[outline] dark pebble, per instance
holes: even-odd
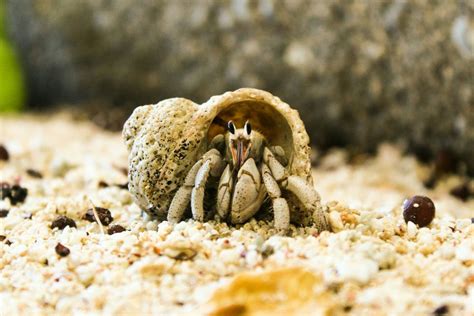
[[[3,235],[0,235],[0,242],[4,242],[6,245],[10,246],[12,243],[10,240],[6,239],[7,237]]]
[[[70,249],[60,243],[58,243],[55,248],[56,253],[59,255],[63,257],[68,256],[70,253]]]
[[[474,217],[472,218],[471,219],[471,223],[474,224]]]
[[[100,182],[99,180],[98,187],[101,188],[105,188],[109,186],[110,185],[106,182],[102,180]]]
[[[404,201],[403,206],[403,217],[406,222],[410,221],[419,226],[419,227],[423,227],[429,225],[433,219],[435,215],[435,206],[432,200],[425,196],[413,196],[413,197]]]
[[[470,189],[468,181],[455,187],[450,190],[450,194],[462,200],[463,201],[467,201],[471,195],[472,194],[473,194]]]
[[[100,221],[104,226],[108,226],[113,220],[111,213],[108,209],[99,207],[96,207],[96,211]],[[96,222],[93,209],[92,208],[87,210],[82,219],[88,220],[88,221],[92,222]]]
[[[108,234],[111,235],[118,233],[124,232],[126,230],[123,226],[119,225],[113,225],[109,227],[107,231]]]
[[[116,184],[115,186],[121,189],[128,190],[128,182],[127,182],[123,184]]]
[[[274,254],[274,248],[272,246],[268,245],[264,245],[261,252],[262,256],[264,259],[267,258],[273,254]]]
[[[117,167],[120,172],[125,175],[128,175],[128,168],[126,167]]]
[[[0,160],[4,161],[8,161],[9,159],[9,154],[5,146],[4,145],[0,145]]]
[[[27,169],[26,172],[29,176],[34,178],[41,179],[43,178],[43,176],[39,171],[32,169]]]
[[[9,210],[5,209],[0,209],[0,218],[4,218],[8,216],[9,212]]]
[[[446,305],[441,305],[433,311],[433,315],[438,316],[444,315],[448,314],[449,310],[448,306]]]
[[[75,221],[72,219],[66,216],[60,215],[62,216],[59,216],[53,221],[51,225],[51,229],[57,228],[61,230],[68,226],[76,228],[77,227]]]
[[[0,195],[2,200],[10,197],[11,192],[11,188],[9,184],[5,182],[1,182],[0,185]]]
[[[25,188],[15,184],[11,187],[10,194],[9,199],[10,197],[11,204],[16,205],[16,204],[24,202],[27,196],[28,192],[29,191]]]

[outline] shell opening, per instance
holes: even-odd
[[[226,133],[227,129],[227,122],[233,121],[237,128],[243,128],[247,120],[252,123],[252,128],[262,133],[267,139],[270,145],[278,145],[282,147],[290,161],[293,155],[293,141],[291,128],[284,116],[272,105],[264,102],[253,100],[241,101],[227,105],[223,110],[219,112],[210,125],[208,132],[208,139],[211,140],[217,135]]]

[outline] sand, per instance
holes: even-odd
[[[0,208],[9,210],[8,215],[0,220],[0,236],[5,236],[0,243],[0,315],[33,314],[38,315],[101,314],[203,314],[236,315],[266,313],[337,315],[381,315],[426,314],[446,310],[453,315],[474,315],[474,225],[470,222],[474,214],[474,198],[464,202],[449,194],[450,189],[463,181],[462,177],[454,175],[444,177],[432,191],[424,187],[423,182],[428,178],[432,167],[403,154],[396,145],[382,144],[375,157],[360,157],[354,161],[342,149],[323,156],[313,172],[316,186],[329,213],[333,231],[320,233],[313,227],[292,227],[289,236],[278,236],[271,223],[253,220],[239,227],[213,221],[203,223],[187,220],[176,225],[150,219],[135,205],[129,192],[121,186],[126,182],[127,153],[119,133],[105,132],[87,122],[76,122],[63,113],[49,117],[28,116],[0,117],[0,144],[5,145],[11,155],[8,162],[0,161],[0,182],[17,183],[29,190],[25,203],[11,205],[8,199],[0,201]],[[416,194],[428,195],[436,204],[436,217],[428,227],[419,228],[412,223],[406,224],[400,214],[403,199]],[[106,228],[81,218],[92,205],[109,209],[113,218],[111,225],[122,225],[127,231],[109,235]],[[77,227],[51,228],[52,223],[58,215],[66,215],[75,221]],[[59,242],[70,250],[69,255],[62,257],[54,250]],[[43,178],[28,175],[27,169],[37,170]]]

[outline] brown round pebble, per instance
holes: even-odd
[[[113,220],[111,213],[108,209],[100,207],[95,207],[96,211],[100,221],[104,226],[108,226]],[[95,218],[93,209],[91,208],[92,209],[88,209],[86,213],[84,214],[83,219],[87,220],[91,222],[96,222],[96,218]]]
[[[119,225],[113,225],[109,227],[107,231],[108,234],[111,235],[118,233],[120,233],[126,230],[123,226]]]
[[[9,210],[5,209],[0,209],[0,218],[4,218],[8,216],[9,212]]]
[[[56,253],[59,255],[63,257],[68,256],[70,253],[70,249],[60,243],[58,243],[55,248]]]
[[[405,200],[403,204],[403,215],[405,222],[412,222],[420,227],[423,227],[429,225],[433,219],[435,215],[435,206],[432,200],[425,196],[414,196]]]
[[[62,216],[59,216],[53,221],[51,225],[51,229],[57,228],[61,230],[68,226],[76,228],[77,227],[75,221],[72,219],[66,216],[60,215]]]
[[[5,146],[1,145],[0,146],[0,160],[3,161],[8,161],[9,159],[9,154]]]

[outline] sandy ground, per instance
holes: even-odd
[[[119,134],[105,132],[85,122],[74,122],[64,115],[49,117],[0,117],[0,144],[5,145],[11,155],[8,162],[0,161],[0,182],[17,183],[29,190],[25,203],[11,205],[8,199],[0,201],[0,209],[9,210],[8,214],[0,222],[0,270],[0,315],[32,314],[194,314],[239,315],[257,313],[335,315],[351,314],[380,315],[423,315],[445,311],[453,315],[474,315],[474,225],[470,222],[474,214],[474,198],[464,202],[449,194],[449,190],[463,180],[457,176],[447,176],[432,190],[425,189],[422,182],[429,176],[430,166],[422,165],[392,145],[382,145],[376,157],[349,164],[345,151],[335,151],[323,157],[313,173],[316,187],[329,211],[334,231],[320,233],[312,227],[292,227],[288,237],[276,236],[271,222],[252,221],[238,228],[217,222],[199,223],[189,219],[174,226],[147,218],[133,202],[129,192],[119,186],[127,181],[123,170],[127,165],[127,154]],[[419,228],[412,223],[406,224],[400,214],[403,199],[416,194],[428,195],[436,205],[436,217],[429,227]],[[96,223],[81,219],[92,204],[109,209],[113,218],[112,225],[122,225],[127,231],[110,235]],[[65,215],[74,220],[77,227],[50,228],[57,215]],[[61,256],[54,250],[59,242],[71,251],[67,256]],[[30,168],[40,172],[43,178],[33,177]]]

